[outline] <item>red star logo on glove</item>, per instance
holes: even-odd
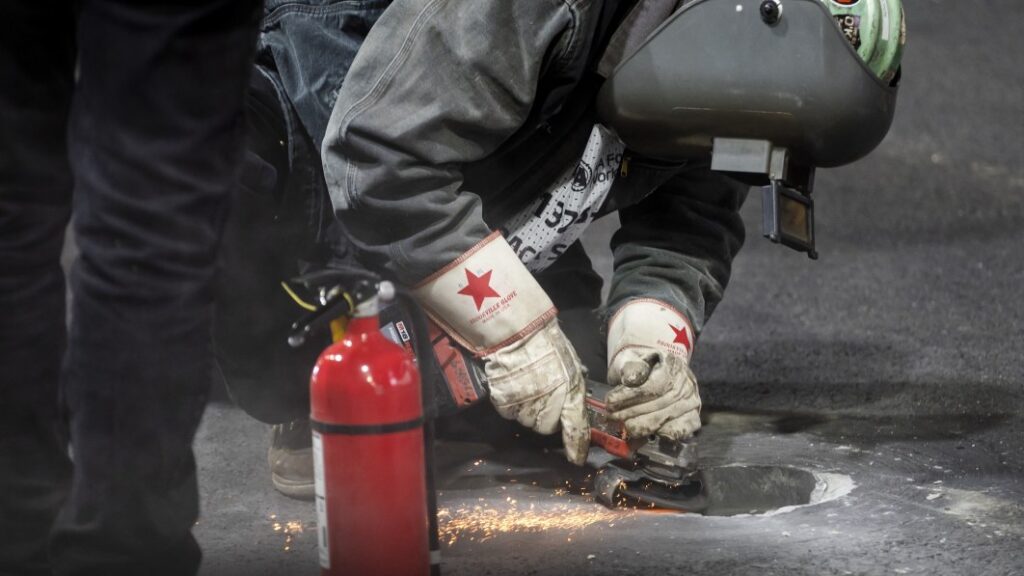
[[[688,334],[687,327],[677,328],[670,324],[670,328],[675,332],[675,337],[672,344],[681,344],[689,351],[692,345]]]
[[[492,297],[497,298],[501,296],[490,286],[490,280],[493,270],[490,270],[479,276],[477,276],[467,269],[465,269],[467,281],[467,285],[458,292],[458,294],[471,296],[478,311],[480,310],[485,299]]]

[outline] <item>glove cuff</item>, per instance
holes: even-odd
[[[608,340],[608,361],[610,367],[617,355],[625,350],[638,348],[653,349],[681,357],[688,362],[692,352],[694,337],[692,327],[684,315],[666,303],[653,299],[634,299],[620,309],[609,321]]]
[[[459,343],[479,356],[483,356],[509,345],[537,331],[556,316],[557,311],[550,299],[520,260],[504,238],[496,231],[461,256],[427,278],[413,289],[414,296],[430,317]]]

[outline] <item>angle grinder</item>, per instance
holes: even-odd
[[[707,505],[704,480],[696,466],[698,457],[697,444],[694,439],[674,441],[656,436],[632,438],[628,435],[622,422],[611,419],[603,400],[611,388],[605,384],[588,380],[586,404],[591,427],[591,444],[605,450],[614,459],[599,468],[595,477],[595,494],[599,502],[611,508],[631,504],[639,507],[662,508],[691,512],[701,512]]]

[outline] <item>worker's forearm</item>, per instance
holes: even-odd
[[[677,176],[640,203],[620,211],[622,227],[612,239],[615,266],[608,306],[611,313],[635,298],[653,298],[663,301],[686,315],[698,335],[722,297],[730,276],[732,260],[742,245],[746,234],[738,211],[747,194],[748,186],[706,169],[694,169]]]

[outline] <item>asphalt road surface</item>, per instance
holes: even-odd
[[[904,78],[895,126],[875,154],[855,165],[819,173],[817,189],[820,262],[815,262],[759,238],[760,199],[753,193],[744,211],[749,233],[724,302],[699,343],[694,362],[707,408],[701,450],[704,464],[731,474],[773,466],[815,473],[815,504],[769,513],[709,516],[603,509],[587,491],[588,479],[561,463],[559,455],[526,445],[496,449],[483,444],[445,442],[439,453],[445,574],[755,574],[1024,574],[1024,366],[1024,39],[1024,4],[1018,0],[905,0],[910,28]],[[211,404],[197,441],[202,487],[202,517],[195,531],[206,553],[202,574],[298,575],[318,573],[313,506],[277,495],[269,484],[265,460],[267,429],[227,403]],[[597,223],[587,238],[603,271],[610,269],[606,246],[614,221]]]

